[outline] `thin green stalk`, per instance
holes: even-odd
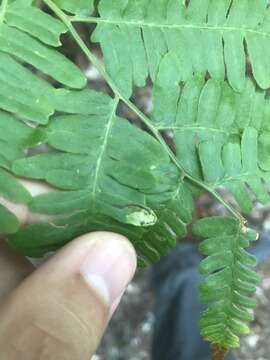
[[[141,120],[153,134],[161,144],[170,157],[173,162],[182,173],[182,177],[187,179],[196,185],[210,193],[215,198],[235,217],[239,219],[243,223],[245,223],[245,219],[229,204],[214,190],[207,185],[186,172],[177,158],[173,152],[169,147],[157,128],[154,125],[146,116],[143,112],[138,109],[134,104],[121,93],[110,76],[107,73],[102,63],[94,56],[80,36],[72,24],[72,17],[67,16],[62,10],[58,8],[52,0],[43,0],[51,9],[63,22],[67,27],[69,31],[78,45],[87,57],[100,73],[106,81],[111,88],[115,95],[125,103]]]

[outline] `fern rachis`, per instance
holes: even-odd
[[[245,322],[253,319],[246,309],[256,305],[246,294],[254,292],[259,276],[249,267],[255,265],[255,260],[244,250],[257,235],[246,228],[244,218],[236,208],[226,202],[218,191],[220,185],[231,192],[243,213],[248,213],[252,208],[254,195],[262,204],[269,201],[270,179],[269,157],[270,153],[269,100],[266,89],[270,86],[270,70],[267,58],[261,51],[270,52],[270,11],[265,0],[192,0],[185,2],[178,0],[100,0],[97,5],[97,16],[93,16],[94,1],[44,0],[52,15],[30,0],[2,0],[0,10],[0,191],[2,197],[17,203],[27,204],[31,211],[50,215],[50,222],[42,222],[22,228],[13,214],[1,205],[0,232],[7,234],[9,244],[25,255],[38,256],[55,250],[76,236],[92,230],[111,230],[125,235],[134,243],[141,266],[149,261],[156,261],[173,247],[177,238],[186,236],[186,226],[192,222],[193,198],[203,191],[207,191],[226,207],[231,217],[203,219],[193,225],[193,232],[207,239],[201,245],[201,252],[208,257],[202,262],[201,271],[208,276],[201,286],[201,300],[211,304],[202,315],[201,326],[203,336],[212,343],[216,359],[221,359],[225,351],[239,345],[238,334],[249,332]],[[59,51],[61,35],[71,36],[80,49],[98,70],[112,90],[113,97],[88,89],[86,76],[76,65]],[[144,86],[149,74],[153,83],[153,111],[149,118],[130,100],[133,85]],[[100,43],[104,58],[104,65],[95,57],[74,26],[77,22],[97,24],[91,39]],[[15,176],[43,180],[55,187],[55,191],[32,198]],[[147,127],[149,134],[118,116],[119,102],[125,103]],[[173,134],[175,152],[170,148],[162,134],[163,129]],[[28,150],[43,144],[46,151],[28,156]],[[252,68],[252,75],[246,76],[247,54]]]

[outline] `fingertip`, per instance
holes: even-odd
[[[136,254],[134,248],[128,240],[124,236],[113,233],[105,232],[97,232],[86,236],[83,240],[89,241],[90,245],[87,255],[84,259],[80,268],[80,272],[86,281],[102,298],[110,307],[121,295],[133,277],[136,270],[137,264]]]

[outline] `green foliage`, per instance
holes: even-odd
[[[115,115],[118,99],[113,100],[107,96],[89,91],[85,97],[89,111],[97,115],[64,115],[51,118],[49,125],[41,128],[43,135],[43,143],[56,150],[20,159],[13,162],[12,171],[17,175],[34,179],[43,180],[62,191],[48,193],[34,198],[29,209],[35,212],[57,217],[55,221],[50,221],[49,226],[57,239],[50,233],[49,244],[47,242],[48,231],[39,233],[38,240],[32,233],[39,225],[29,226],[10,239],[11,243],[25,254],[36,256],[60,246],[64,242],[84,232],[107,228],[127,234],[138,248],[140,255],[152,260],[158,260],[158,253],[163,254],[170,243],[175,243],[169,230],[174,227],[176,234],[185,235],[185,227],[182,218],[187,221],[191,221],[192,198],[188,196],[188,189],[181,194],[181,184],[177,184],[179,177],[178,173],[170,162],[168,155],[154,138]],[[171,201],[173,196],[186,200],[186,214],[182,211],[173,216],[174,203],[163,211],[161,204]],[[157,224],[151,232],[152,239],[144,246],[144,236],[148,236],[149,230],[142,229],[156,224],[157,216],[151,208],[162,213]],[[64,105],[66,102],[65,95],[71,96],[70,92],[62,92],[61,97]],[[81,103],[77,111],[85,112],[86,104]],[[70,102],[67,109],[72,113],[77,107],[73,107]],[[125,231],[123,224],[134,225]],[[59,224],[66,226],[64,233]],[[98,225],[95,218],[100,215]],[[128,145],[126,139],[132,139]]]
[[[236,93],[226,82],[210,79],[205,82],[203,78],[195,77],[188,81],[183,86],[175,85],[175,76],[165,78],[165,68],[162,63],[157,81],[154,86],[154,106],[153,117],[158,123],[159,128],[173,131],[177,150],[177,156],[186,172],[204,181],[213,189],[223,186],[233,193],[242,210],[246,213],[251,211],[253,205],[250,189],[255,197],[262,203],[269,203],[269,150],[270,146],[269,127],[269,116],[270,104],[269,99],[265,92],[257,88],[251,80],[247,78],[244,92]],[[169,53],[163,60],[167,65],[173,55]],[[168,110],[163,109],[164,100]]]
[[[0,229],[1,233],[8,234],[6,235],[11,234],[17,232],[20,226],[19,222],[15,215],[2,205],[0,205]]]
[[[256,286],[260,280],[259,276],[252,269],[256,264],[256,258],[245,250],[249,245],[250,241],[257,239],[257,234],[252,230],[245,228],[238,220],[231,218],[212,217],[200,220],[194,224],[193,229],[194,233],[208,239],[203,241],[200,247],[201,253],[208,257],[202,261],[199,269],[201,274],[209,276],[200,284],[200,301],[210,304],[207,310],[202,312],[200,323],[202,334],[209,341],[225,349],[234,348],[239,346],[239,341],[238,334],[248,334],[250,331],[245,322],[253,319],[253,315],[248,309],[256,307],[256,300],[249,297],[247,295],[256,291]],[[218,234],[215,230],[219,228]]]
[[[247,0],[190,0],[188,7],[183,0],[126,0],[120,1],[100,0],[99,5],[100,20],[92,39],[101,43],[106,65],[109,73],[124,92],[130,94],[132,82],[139,86],[143,85],[149,73],[154,83],[158,73],[161,59],[170,51],[175,55],[174,69],[181,69],[176,79],[185,81],[191,78],[193,74],[205,75],[208,70],[211,77],[218,80],[224,80],[226,67],[229,84],[237,91],[242,91],[245,86],[246,60],[245,55],[245,43],[255,79],[261,88],[265,89],[270,86],[270,67],[268,59],[270,54],[269,45],[270,30],[269,25],[269,12],[267,0],[259,0],[255,1]]]
[[[207,190],[229,210],[231,217],[203,219],[193,225],[193,233],[208,239],[201,244],[201,252],[208,257],[201,264],[200,271],[208,276],[201,286],[201,300],[210,304],[208,309],[202,314],[201,325],[203,337],[225,350],[239,345],[237,334],[249,331],[245,321],[252,320],[252,316],[245,310],[256,305],[247,295],[255,290],[258,277],[249,267],[255,265],[255,260],[244,250],[256,236],[244,226],[244,218],[216,192],[222,187],[230,191],[244,213],[251,212],[254,200],[264,203],[269,202],[270,178],[270,104],[267,90],[270,86],[269,67],[270,11],[265,0],[121,0],[117,1],[107,0],[43,0],[45,7],[38,6],[31,0],[2,0],[0,7],[0,197],[0,232],[8,235],[8,243],[22,254],[37,257],[56,250],[75,237],[90,231],[103,230],[119,232],[130,239],[137,251],[140,265],[159,260],[161,255],[166,255],[175,244],[177,238],[187,236],[187,225],[192,223],[195,196]],[[111,96],[88,89],[86,76],[73,61],[67,58],[61,48],[62,36],[70,36],[87,58],[98,70],[111,88]],[[143,87],[149,75],[153,83],[153,109],[149,119],[129,100],[134,85]],[[104,58],[104,65],[95,57],[73,25],[77,22],[96,24],[91,40],[100,43]],[[9,202],[26,205],[31,212],[41,214],[43,219],[38,223],[22,226],[9,209]],[[32,197],[17,177],[44,181],[53,187],[50,193]],[[123,102],[143,123],[143,127],[136,126],[122,117],[120,111]]]
[[[74,14],[85,14],[87,15],[93,12],[94,4],[94,0],[79,0],[75,1],[73,0],[55,0],[54,2],[62,9]]]

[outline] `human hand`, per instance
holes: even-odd
[[[36,270],[27,260],[17,255],[6,246],[4,240],[0,240],[0,360],[89,360],[96,350],[108,322],[114,311],[118,305],[126,287],[133,277],[136,267],[136,257],[133,247],[125,237],[112,233],[98,232],[80,237],[67,245],[40,267]],[[33,220],[33,216],[23,207],[6,204],[14,211],[22,222]],[[27,184],[29,190],[35,194],[47,191],[44,187],[37,184]]]

